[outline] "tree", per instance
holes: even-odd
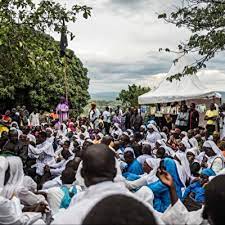
[[[219,52],[224,51],[225,47],[225,19],[224,15],[225,11],[225,0],[184,0],[182,7],[177,8],[177,10],[168,15],[164,13],[158,16],[159,19],[163,19],[169,23],[175,24],[178,27],[184,27],[190,30],[192,33],[188,41],[180,43],[178,46],[178,51],[181,53],[179,58],[174,60],[175,64],[179,59],[181,57],[190,52],[198,53],[201,57],[195,62],[191,65],[187,65],[182,72],[184,73],[176,74],[170,78],[174,78],[178,79],[182,76],[195,73],[202,68],[206,68],[206,62],[213,58],[215,54]],[[172,50],[168,49],[164,49],[168,52]]]
[[[64,85],[63,68],[64,70],[63,60],[59,55],[59,43],[46,33],[50,31],[59,33],[63,28],[63,21],[70,22],[75,22],[77,14],[81,12],[85,18],[89,17],[91,8],[84,6],[74,6],[68,10],[59,4],[52,1],[41,1],[37,7],[31,0],[7,0],[0,2],[0,94],[0,98],[3,102],[2,107],[3,108],[19,104],[26,104],[30,109],[35,107],[45,109],[49,109],[55,106],[58,101],[60,95],[64,95]],[[69,100],[73,107],[79,113],[89,98],[88,89],[89,80],[87,77],[87,69],[83,67],[82,63],[74,54],[72,50],[67,50],[67,60],[68,64],[67,69],[69,96]],[[74,35],[71,31],[66,30],[67,34],[73,39]]]
[[[139,96],[144,94],[150,91],[151,89],[148,87],[141,87],[140,85],[138,86],[134,84],[132,86],[128,85],[128,90],[123,90],[119,93],[119,97],[116,99],[123,102],[121,103],[127,107],[134,107],[138,106],[138,98]]]

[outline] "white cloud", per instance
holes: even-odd
[[[170,11],[181,1],[177,0],[166,0],[168,1],[157,0],[79,0],[75,1],[69,0],[61,0],[60,3],[69,5],[76,4],[85,4],[93,8],[92,17],[86,20],[80,16],[75,24],[70,24],[69,27],[75,33],[76,37],[69,45],[81,59],[89,71],[89,76],[91,80],[90,85],[90,92],[119,91],[128,85],[133,83],[138,79],[142,79],[152,74],[163,73],[167,72],[172,62],[174,56],[166,53],[159,53],[158,48],[163,47],[176,48],[180,41],[188,39],[189,33],[186,29],[179,29],[172,25],[157,19],[157,13],[161,13],[165,11]]]

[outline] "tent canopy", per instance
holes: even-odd
[[[143,105],[159,103],[163,103],[179,101],[193,99],[199,99],[207,97],[221,97],[219,94],[209,89],[202,84],[196,74],[192,75],[187,75],[182,77],[178,80],[173,79],[172,83],[166,79],[173,75],[183,72],[185,66],[193,64],[193,59],[186,55],[179,59],[179,60],[175,65],[173,64],[167,75],[155,90],[149,92],[138,97],[139,104]]]

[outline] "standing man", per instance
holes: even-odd
[[[131,108],[128,108],[128,111],[124,114],[123,115],[125,118],[125,126],[126,130],[129,129],[131,129],[130,120],[131,122]]]
[[[108,106],[104,109],[106,110],[103,112],[103,117],[105,132],[107,134],[109,134],[111,123],[111,115],[109,111],[109,107]]]
[[[191,103],[189,113],[189,129],[192,130],[196,128],[198,128],[199,124],[199,113],[196,109],[196,107],[195,103]]]
[[[131,128],[134,129],[135,132],[139,131],[141,126],[143,122],[143,119],[140,113],[139,113],[137,108],[135,108],[134,113],[131,117]]]
[[[61,97],[60,99],[60,103],[58,104],[56,108],[56,112],[59,116],[59,120],[61,123],[67,121],[69,117],[68,115],[69,109],[68,103],[65,98],[66,97]]]
[[[94,129],[98,127],[99,120],[98,122],[98,120],[100,115],[100,111],[97,109],[96,104],[97,103],[93,102],[91,104],[91,108],[89,112],[89,119],[91,123],[91,125],[93,128]]]
[[[39,126],[40,124],[39,114],[35,108],[34,110],[30,115],[29,119],[30,121],[30,125],[33,127]]]
[[[216,125],[219,114],[218,111],[217,111],[214,103],[211,103],[209,111],[208,109],[205,115],[205,119],[207,122],[206,128],[207,130],[208,135],[212,135],[213,133],[216,129]]]

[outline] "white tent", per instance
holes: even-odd
[[[167,80],[167,78],[178,73],[182,73],[185,66],[193,64],[193,59],[190,58],[190,56],[183,56],[175,65],[173,64],[170,70],[167,75],[155,90],[149,92],[139,97],[139,104],[143,105],[159,103],[163,103],[179,101],[193,99],[199,99],[207,97],[211,97],[215,96],[221,98],[220,94],[219,94],[204,86],[200,81],[196,74],[182,77],[180,80],[175,80],[175,79],[171,82]]]

